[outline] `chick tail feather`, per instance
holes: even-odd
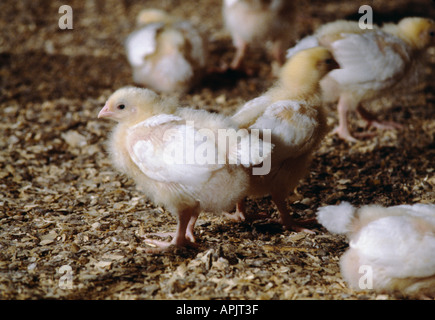
[[[351,227],[351,222],[357,209],[347,202],[344,202],[337,206],[327,206],[319,208],[317,214],[317,218],[319,223],[321,224],[330,232],[338,234],[345,234],[349,232]]]

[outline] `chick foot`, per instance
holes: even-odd
[[[253,213],[249,214],[246,212],[245,201],[241,201],[237,203],[236,210],[234,213],[226,213],[225,211],[224,215],[230,220],[238,222],[246,221],[247,222],[252,222],[256,220],[262,220],[266,219],[270,217],[268,214],[263,212],[256,214]]]
[[[347,128],[345,128],[338,126],[333,130],[333,134],[337,134],[340,139],[350,142],[354,143],[358,141],[358,139],[357,139],[351,135]]]
[[[316,225],[317,225],[317,221],[315,218],[302,220],[297,221],[292,218],[289,215],[288,218],[282,219],[281,217],[279,221],[280,222],[285,230],[288,230],[298,232],[303,232],[311,234],[315,234],[316,232],[310,229]]]
[[[384,121],[378,120],[378,118],[372,113],[360,105],[359,105],[357,109],[358,112],[367,123],[369,127],[373,127],[378,129],[385,130],[402,129],[403,127],[404,126],[400,124],[393,121]]]
[[[289,230],[299,232],[304,232],[312,234],[316,232],[310,229],[318,222],[315,218],[311,219],[300,220],[298,221],[292,218],[288,209],[285,201],[285,197],[277,195],[272,195],[273,200],[278,209],[279,215],[279,222],[285,230]]]
[[[156,253],[168,251],[170,247],[174,246],[181,247],[191,247],[196,248],[199,246],[194,240],[188,238],[186,234],[185,238],[177,239],[175,232],[169,232],[167,233],[154,233],[143,236],[145,244],[151,247],[146,249],[146,253]],[[172,241],[166,241],[147,238],[148,235],[156,236],[164,238],[169,237],[169,236],[173,238]]]
[[[399,123],[397,123],[393,121],[385,121],[373,120],[368,122],[368,126],[374,127],[378,129],[385,130],[399,130],[403,128],[403,125]]]

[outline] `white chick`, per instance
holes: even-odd
[[[288,48],[295,34],[294,30],[295,26],[296,8],[295,1],[289,0],[224,0],[222,13],[223,11],[224,24],[226,28],[230,32],[236,52],[230,66],[233,69],[239,69],[247,51],[248,45],[263,46],[268,41],[272,41],[272,56],[281,66],[285,60],[285,48]]]
[[[346,202],[336,206],[327,206],[319,209],[317,214],[319,222],[332,233],[345,234],[349,240],[349,248],[340,259],[341,274],[351,287],[357,290],[372,289],[378,292],[394,293],[399,292],[403,295],[420,298],[429,297],[435,298],[435,205],[428,204],[401,205],[389,207],[384,207],[377,205],[369,205],[357,208]]]
[[[271,158],[271,172],[266,175],[251,176],[249,196],[257,196],[271,195],[278,209],[281,223],[286,229],[311,232],[310,230],[303,227],[304,223],[295,221],[291,216],[285,200],[295,188],[299,182],[308,172],[313,152],[320,143],[327,132],[326,116],[323,109],[319,83],[320,79],[334,68],[339,67],[327,49],[318,47],[302,51],[295,55],[282,67],[280,76],[276,84],[262,95],[246,103],[232,117],[242,128],[271,130],[271,140],[274,146]],[[244,205],[239,202],[237,215],[243,220],[247,217],[243,211]]]
[[[195,86],[203,76],[207,58],[207,52],[206,43],[199,32],[187,21],[178,21],[163,11],[156,9],[145,9],[138,14],[137,23],[139,28],[128,36],[125,42],[125,47],[127,58],[133,70],[133,79],[135,83],[149,88],[159,92],[172,92],[185,93]]]
[[[260,164],[270,152],[271,144],[262,144],[264,154],[252,153],[249,160],[241,165],[238,161],[242,149],[240,144],[249,142],[249,132],[240,135],[240,140],[232,140],[225,145],[218,144],[219,129],[237,130],[237,126],[226,117],[201,110],[177,107],[177,103],[168,99],[163,100],[154,92],[148,89],[128,87],[115,90],[99,113],[98,118],[107,118],[118,122],[109,140],[110,153],[114,166],[121,172],[134,179],[137,185],[154,204],[163,206],[178,217],[177,231],[171,244],[182,246],[192,245],[195,241],[194,234],[194,226],[200,212],[221,212],[229,209],[246,194],[249,182],[249,167],[253,164]],[[157,250],[163,250],[168,247],[169,243],[155,242],[158,246]],[[206,152],[207,158],[202,157]]]
[[[397,24],[387,24],[382,29],[376,26],[372,29],[360,29],[357,22],[339,20],[320,27],[314,34],[303,39],[294,47],[288,50],[287,58],[299,51],[314,46],[321,45],[330,49],[341,68],[334,70],[322,80],[321,85],[325,94],[325,100],[331,102],[338,101],[339,126],[335,130],[341,139],[352,141],[356,141],[355,137],[350,133],[348,123],[348,112],[355,110],[372,126],[383,129],[401,128],[401,126],[393,122],[381,122],[367,110],[361,106],[361,103],[377,98],[403,81],[411,81],[410,72],[414,62],[420,58],[420,53],[429,46],[435,44],[435,21],[425,18],[404,18]]]

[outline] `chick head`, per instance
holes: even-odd
[[[170,20],[170,16],[164,11],[159,9],[144,9],[139,12],[139,13],[136,19],[136,23],[140,26],[152,23],[169,21]]]
[[[327,49],[319,46],[301,51],[297,53],[288,60],[281,69],[280,78],[283,85],[288,88],[297,87],[301,90],[305,89],[315,89],[322,78],[333,69],[339,68],[338,64],[335,60],[331,52]]]
[[[398,24],[398,27],[405,41],[409,43],[412,46],[417,49],[423,49],[435,45],[435,21],[431,19],[426,18],[414,17],[403,18]]]
[[[153,90],[134,87],[124,87],[115,91],[108,99],[105,105],[98,114],[98,118],[106,118],[131,125],[144,120],[150,117],[163,112],[171,112],[170,105],[164,106],[159,96]]]

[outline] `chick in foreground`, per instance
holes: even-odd
[[[319,222],[331,232],[346,235],[349,241],[349,248],[340,259],[341,274],[351,287],[357,290],[372,289],[380,292],[393,293],[397,292],[403,295],[418,298],[435,297],[435,205],[428,204],[401,205],[389,207],[384,207],[377,205],[368,205],[357,208],[345,202],[337,206],[327,206],[319,209],[317,214]]]
[[[286,229],[311,232],[309,229],[304,228],[304,222],[297,222],[291,216],[285,200],[294,190],[300,180],[307,174],[311,162],[312,154],[328,131],[325,114],[323,109],[319,81],[329,72],[338,66],[329,51],[321,46],[302,51],[295,55],[282,67],[280,76],[276,84],[262,95],[248,102],[239,109],[231,118],[243,128],[271,130],[271,141],[274,146],[271,157],[271,171],[268,175],[251,176],[249,195],[256,197],[267,195],[271,195],[273,201],[276,205],[280,216],[280,221]],[[243,221],[246,217],[243,202],[239,202],[236,213]]]
[[[131,33],[125,41],[125,48],[128,61],[132,68],[134,82],[158,92],[174,92],[183,93],[188,91],[198,83],[204,74],[207,57],[207,50],[205,42],[201,35],[189,21],[179,21],[165,12],[157,9],[144,9],[139,14],[137,18],[138,29]]]
[[[233,69],[240,69],[248,48],[248,46],[264,46],[267,41],[272,41],[272,46],[271,52],[274,59],[281,65],[285,62],[285,50],[291,43],[295,34],[294,30],[295,26],[296,8],[295,1],[291,0],[223,0],[223,13],[224,25],[231,35],[236,52],[230,66]]]
[[[178,217],[178,226],[172,243],[154,242],[159,247],[155,250],[163,250],[171,244],[186,246],[195,244],[194,226],[200,212],[220,212],[231,209],[234,204],[246,195],[249,183],[249,167],[263,162],[265,156],[270,155],[271,143],[258,144],[262,151],[254,152],[244,162],[240,161],[241,144],[251,142],[248,130],[239,132],[239,140],[233,139],[226,144],[220,144],[217,138],[222,130],[235,131],[237,127],[229,118],[204,111],[178,107],[176,101],[161,98],[154,92],[148,89],[127,87],[114,92],[99,113],[98,118],[107,118],[118,122],[109,140],[108,144],[113,165],[121,172],[134,179],[137,185],[154,204],[162,206]]]
[[[387,24],[380,28],[376,26],[372,29],[360,29],[358,22],[340,20],[326,24],[318,29],[314,34],[303,39],[287,52],[287,58],[299,51],[311,47],[321,45],[330,49],[341,68],[331,72],[322,80],[321,85],[325,94],[325,101],[332,102],[338,101],[337,107],[339,120],[339,124],[335,131],[341,139],[352,141],[356,141],[355,137],[350,132],[348,122],[348,112],[356,110],[371,126],[382,129],[392,129],[402,127],[397,123],[378,120],[374,115],[363,107],[361,103],[377,98],[401,83],[412,82],[413,66],[421,57],[421,53],[428,47],[435,44],[435,21],[425,18],[412,17],[402,19],[398,24]]]

